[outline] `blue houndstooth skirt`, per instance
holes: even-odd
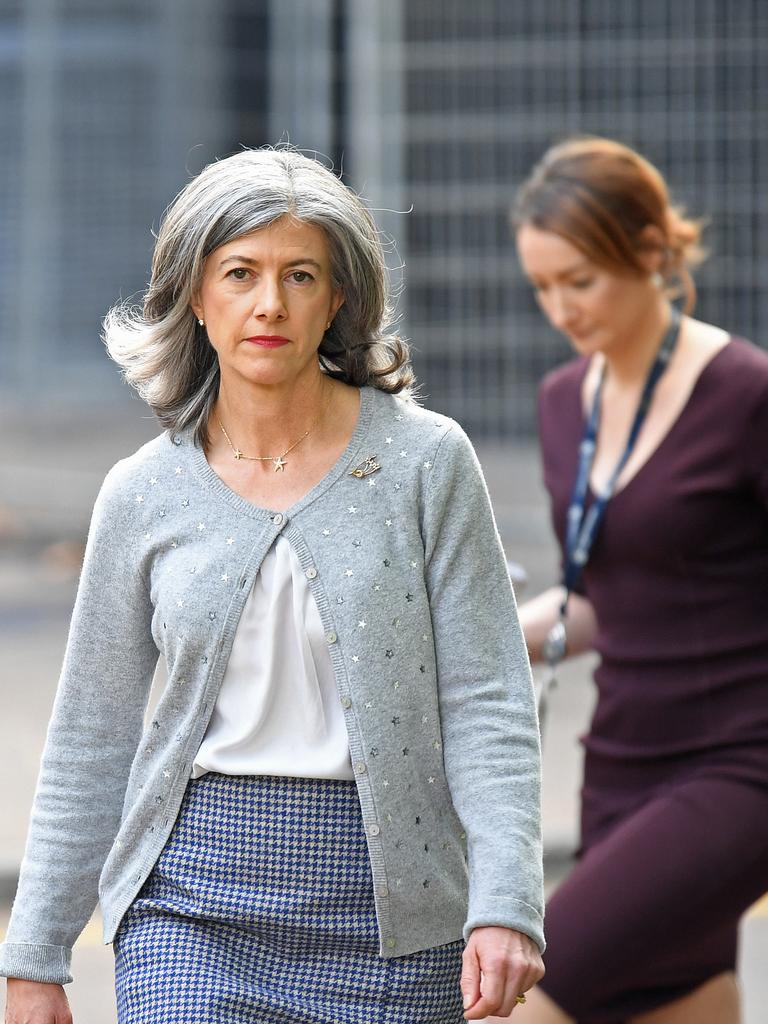
[[[155,867],[122,922],[114,942],[119,1024],[457,1024],[464,1021],[459,985],[463,943],[456,942],[392,960],[380,958],[370,865],[355,783],[342,781],[209,774],[189,783],[176,824]]]

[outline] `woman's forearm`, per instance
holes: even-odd
[[[531,661],[535,663],[543,660],[542,648],[548,632],[558,619],[559,611],[563,596],[563,587],[557,586],[548,589],[520,606],[519,615]],[[586,652],[593,648],[597,627],[597,623],[593,607],[587,599],[577,594],[571,594],[568,605],[567,628],[567,657]]]

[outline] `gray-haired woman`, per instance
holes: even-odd
[[[118,307],[106,319],[107,348],[157,415],[166,432],[110,471],[97,501],[60,686],[48,737],[20,885],[0,963],[8,981],[8,1020],[59,1024],[70,1019],[62,984],[68,982],[70,949],[100,896],[107,942],[114,940],[119,1018],[123,1024],[213,1022],[453,1022],[509,1012],[542,973],[538,736],[526,653],[482,476],[471,446],[458,426],[407,399],[412,380],[404,344],[384,331],[388,312],[385,265],[376,228],[361,201],[321,164],[290,150],[242,152],[207,168],[175,199],[160,230],[143,314]],[[144,714],[159,651],[167,663],[167,683],[153,712]]]

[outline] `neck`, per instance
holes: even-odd
[[[666,300],[662,299],[658,302],[652,303],[633,328],[632,337],[623,344],[615,345],[603,352],[607,374],[612,384],[621,388],[633,388],[644,381],[653,362],[670,323],[671,310]]]
[[[218,397],[209,428],[209,439],[211,446],[227,444],[219,425],[219,421],[223,424],[233,445],[250,455],[267,456],[278,455],[307,431],[317,427],[327,407],[333,385],[328,377],[319,370],[310,377],[293,382],[288,386],[238,386],[222,377]]]

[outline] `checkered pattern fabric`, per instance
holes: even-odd
[[[119,1024],[456,1024],[464,1020],[459,987],[462,945],[461,941],[398,958],[380,958],[369,859],[355,784],[347,781],[264,777],[231,777],[211,773],[189,784],[176,825],[157,864],[122,922],[114,943]]]

